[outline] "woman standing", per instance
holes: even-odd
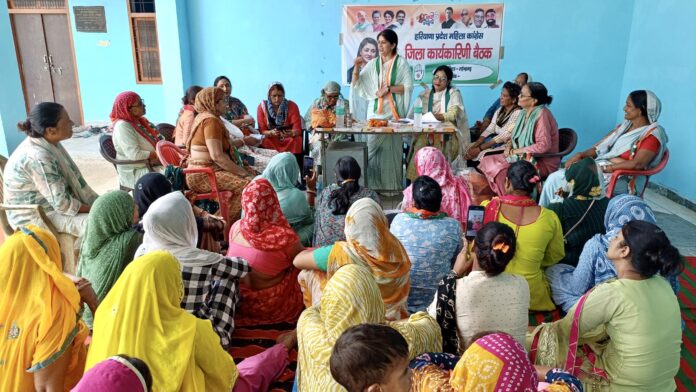
[[[386,29],[380,32],[377,40],[380,55],[366,64],[363,57],[356,58],[354,65],[352,86],[356,94],[368,100],[367,119],[375,118],[397,120],[406,116],[413,87],[413,80],[410,67],[406,60],[397,54],[398,36],[393,30]],[[367,139],[368,149],[368,182],[373,189],[390,190],[402,189],[401,181],[402,155],[402,138],[390,135],[369,135]]]
[[[268,87],[267,100],[262,100],[257,109],[257,115],[259,131],[265,136],[261,145],[263,148],[272,149],[281,152],[289,152],[295,155],[300,167],[302,163],[302,120],[299,109],[296,103],[285,98],[285,90],[283,85],[279,82],[274,82]]]
[[[7,163],[4,172],[4,203],[9,205],[36,204],[41,206],[51,222],[60,233],[65,233],[79,238],[83,235],[88,214],[92,205],[98,196],[85,181],[78,168],[60,142],[72,137],[72,121],[62,105],[51,102],[43,102],[33,108],[27,120],[18,124],[18,128],[29,136],[14,150]],[[42,225],[42,219],[32,210],[7,211],[8,220],[13,228],[29,224]]]
[[[558,127],[555,119],[547,106],[551,104],[552,98],[543,84],[536,82],[531,82],[524,86],[519,97],[519,103],[524,111],[518,119],[512,134],[511,140],[507,144],[503,154],[487,156],[482,159],[478,168],[487,178],[490,186],[497,195],[504,195],[506,173],[511,163],[521,160],[525,160],[534,164],[542,179],[557,170],[560,164],[560,158],[556,157],[536,159],[533,155],[540,153],[554,153],[559,151],[559,142]]]
[[[138,160],[149,159],[153,165],[159,165],[156,149],[157,142],[163,139],[155,128],[154,124],[150,123],[144,116],[146,112],[146,105],[139,95],[131,91],[127,91],[119,94],[115,99],[110,116],[113,126],[113,141],[116,152],[116,158],[123,160]],[[144,164],[136,164],[132,165],[116,165],[119,176],[119,183],[131,189],[135,186],[136,181],[150,170]]]
[[[229,201],[229,215],[224,217],[229,225],[239,219],[241,208],[240,200],[242,190],[252,177],[251,173],[245,169],[239,157],[236,149],[231,143],[229,134],[219,117],[225,109],[226,103],[223,90],[215,87],[210,87],[204,89],[196,95],[195,108],[198,113],[193,125],[191,134],[186,143],[186,147],[190,154],[189,163],[189,168],[204,167],[211,167],[215,172],[218,189],[232,191],[233,195]],[[198,193],[206,193],[212,191],[206,174],[202,173],[195,173],[186,175],[186,181],[190,189]]]
[[[676,390],[675,377],[679,369],[682,334],[680,307],[676,296],[664,276],[674,276],[680,274],[684,267],[684,260],[662,230],[652,223],[636,220],[625,223],[611,241],[606,255],[617,271],[617,279],[599,285],[582,296],[562,320],[538,326],[527,342],[531,341],[538,373],[543,373],[550,367],[566,366],[567,370],[580,375],[581,381],[587,385],[602,385],[613,391],[672,391]]]
[[[424,104],[423,113],[431,112],[438,121],[444,121],[453,123],[458,128],[453,140],[446,143],[445,138],[450,136],[426,134],[415,136],[412,143],[410,157],[414,158],[420,148],[427,146],[432,146],[438,149],[446,156],[448,161],[452,162],[457,156],[467,151],[470,141],[470,134],[468,120],[461,93],[456,87],[452,87],[453,71],[449,66],[441,65],[434,70],[432,88],[424,90],[421,94],[421,99]],[[407,170],[407,178],[411,180],[418,176],[414,160],[410,158]]]

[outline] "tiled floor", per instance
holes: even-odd
[[[696,212],[675,203],[663,196],[648,189],[645,194],[645,199],[655,212],[659,225],[667,232],[668,236],[675,246],[686,256],[696,256]],[[84,138],[75,137],[63,143],[80,168],[87,182],[100,194],[110,190],[118,188],[116,172],[112,165],[105,161],[99,154],[98,135]],[[401,201],[401,195],[388,197],[380,196],[385,210],[395,209]]]

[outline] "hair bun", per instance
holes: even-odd
[[[31,123],[29,119],[27,118],[26,120],[18,122],[17,125],[17,127],[21,130],[25,132],[27,132],[31,131]]]

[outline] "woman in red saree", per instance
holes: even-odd
[[[303,250],[300,239],[283,215],[277,196],[271,184],[265,179],[256,179],[247,185],[242,192],[242,208],[244,215],[242,219],[234,224],[230,230],[228,255],[244,258],[251,268],[248,279],[242,282],[240,290],[241,296],[240,306],[235,317],[235,325],[242,326],[278,323],[282,322],[295,323],[304,307],[302,294],[297,278],[299,270],[294,267],[292,262],[296,254]]]

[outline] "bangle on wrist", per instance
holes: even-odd
[[[309,189],[305,191],[309,194],[316,195],[316,190],[309,190]]]

